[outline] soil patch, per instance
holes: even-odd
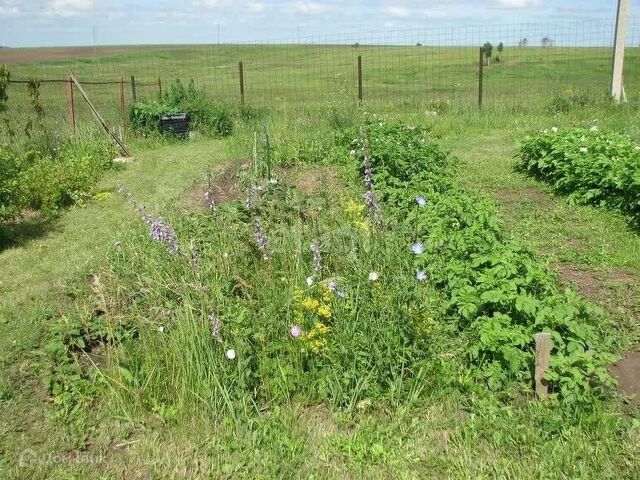
[[[594,272],[579,269],[570,264],[565,262],[553,264],[553,269],[558,272],[563,282],[570,284],[577,288],[581,294],[588,298],[601,300],[607,298],[607,291],[617,286],[622,287],[629,286],[637,282],[637,278],[632,274],[622,269],[602,272]]]
[[[210,187],[211,197],[216,205],[234,201],[241,197],[241,190],[238,184],[238,172],[248,161],[241,159],[236,159],[225,165],[219,176],[213,173]],[[208,185],[199,185],[187,194],[191,204],[207,208],[208,206],[205,199],[205,193],[209,187]]]
[[[500,188],[494,192],[497,197],[503,204],[508,205],[530,201],[543,205],[547,205],[552,203],[551,199],[548,194],[535,188],[518,189],[504,188]]]
[[[626,396],[630,397],[630,404],[635,405],[640,404],[640,352],[634,352],[629,354],[624,358],[609,367],[610,372],[618,379],[620,391]]]
[[[334,191],[343,188],[343,184],[337,177],[333,168],[328,166],[322,166],[318,167],[301,169],[296,167],[284,168],[279,172],[284,181],[295,186],[298,191],[308,195],[325,191]]]

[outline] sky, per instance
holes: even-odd
[[[514,25],[528,23],[547,25],[557,22],[573,22],[594,21],[612,25],[618,0],[368,0],[129,0],[0,0],[0,45],[13,47],[44,46],[93,45],[95,39],[97,45],[200,43],[255,41],[278,39],[296,41],[321,41],[323,35],[334,40],[333,35],[358,32],[386,32],[421,28],[444,33],[448,27],[460,32],[471,26]],[[640,0],[630,0],[630,16],[640,17]],[[640,22],[631,24],[631,40],[638,45]],[[583,28],[581,35],[588,37]]]

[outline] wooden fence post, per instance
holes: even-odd
[[[358,57],[357,70],[358,68],[358,99],[360,103],[362,102],[363,98],[363,85],[362,64],[362,57],[360,54]]]
[[[480,47],[479,54],[479,76],[478,99],[478,106],[482,108],[483,92],[483,71],[484,55],[484,51],[483,47]]]
[[[245,100],[244,79],[244,72],[243,63],[241,60],[239,63],[239,74],[240,94],[240,98],[241,104],[244,104]]]
[[[535,369],[534,373],[535,387],[535,392],[538,397],[545,397],[548,392],[548,386],[546,382],[543,378],[549,367],[551,351],[553,344],[550,333],[539,333],[535,335],[536,352],[535,350]]]
[[[75,110],[74,99],[73,86],[73,82],[71,78],[69,78],[67,84],[67,90],[68,110],[69,124],[73,135],[75,136],[76,132],[76,125]]]
[[[158,89],[159,93],[159,97],[162,98],[162,84],[160,76],[157,81]]]
[[[132,74],[131,79],[131,85],[133,102],[135,103],[137,102],[136,87],[135,78]]]
[[[125,108],[126,108],[125,103],[125,84],[124,79],[125,78],[121,77],[120,86],[120,127],[123,133],[125,128],[126,115]]]

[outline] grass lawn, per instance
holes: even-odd
[[[195,416],[176,420],[162,411],[144,413],[122,407],[107,394],[93,405],[88,421],[70,425],[55,416],[56,406],[50,403],[43,377],[46,362],[39,352],[49,337],[52,319],[97,307],[86,276],[105,268],[113,244],[140,231],[140,221],[115,189],[122,183],[149,212],[175,218],[195,209],[193,186],[204,187],[206,171],[212,170],[214,183],[227,165],[251,152],[252,127],[242,127],[231,139],[156,145],[146,142],[134,146],[136,161],[106,177],[99,189],[112,195],[66,211],[58,220],[43,225],[36,217],[2,233],[0,259],[0,477],[56,479],[81,478],[585,478],[639,478],[640,472],[640,424],[637,410],[614,399],[587,416],[576,410],[568,428],[538,401],[490,402],[472,393],[425,393],[406,403],[368,402],[348,410],[321,404],[311,406],[296,398],[257,413],[222,416],[217,422]],[[603,308],[616,333],[619,353],[640,348],[640,241],[618,215],[591,207],[571,205],[544,185],[513,170],[518,139],[539,129],[593,123],[640,138],[635,109],[607,110],[585,108],[554,117],[528,114],[452,113],[427,118],[423,112],[393,109],[385,115],[431,126],[440,143],[455,155],[459,163],[458,180],[466,189],[477,191],[495,200],[510,235],[522,241],[558,274],[558,281],[579,291],[584,297]],[[326,116],[297,114],[289,110],[272,115],[270,127],[277,154],[295,152],[281,145],[306,136],[313,139],[331,135]],[[347,194],[348,186],[329,177],[341,178],[341,168],[302,163],[287,169],[289,176],[316,186],[309,193],[319,201],[326,189],[331,197]]]

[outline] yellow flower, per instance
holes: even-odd
[[[324,305],[321,305],[317,310],[318,315],[326,319],[330,318],[331,316],[331,310],[328,306]]]
[[[304,308],[308,310],[313,311],[317,310],[320,306],[320,304],[318,300],[308,297],[307,297],[301,303]]]
[[[359,215],[363,212],[364,208],[364,204],[360,203],[353,201],[355,200],[349,199],[344,207],[344,212],[348,214],[354,214]]]
[[[364,232],[369,232],[370,228],[369,223],[365,220],[359,220],[354,222],[355,226],[359,229]]]

